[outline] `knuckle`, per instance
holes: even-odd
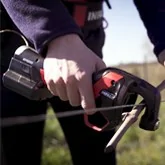
[[[54,83],[52,79],[46,79],[46,81],[47,85],[51,87],[53,84],[54,86]]]
[[[63,84],[63,81],[62,77],[56,77],[58,78],[54,78],[53,81],[57,86],[59,83],[59,85]]]
[[[48,89],[52,95],[57,96],[57,92],[56,91],[53,87],[54,86],[47,86]]]
[[[56,91],[52,90],[50,90],[51,94],[55,96],[57,96],[57,95]]]
[[[66,85],[72,85],[76,83],[76,81],[75,76],[72,75],[72,76],[67,77],[65,80]]]
[[[69,101],[72,106],[80,106],[81,105],[79,101],[75,100],[71,100]]]
[[[62,101],[68,101],[68,98],[65,96],[59,96]]]
[[[78,80],[79,82],[83,80],[87,77],[88,74],[84,71],[80,71],[82,72],[78,72],[76,75],[77,82]]]
[[[57,94],[57,93],[54,87],[55,85],[53,79],[50,78],[45,80],[46,81],[46,85],[48,89],[51,93],[52,95],[56,96]]]

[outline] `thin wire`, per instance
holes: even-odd
[[[53,119],[57,117],[59,118],[75,116],[76,115],[81,115],[87,113],[82,109],[78,110],[77,110],[62,112],[60,112],[53,115],[42,114],[34,116],[27,116],[11,117],[0,119],[0,127],[4,127],[16,125],[21,124],[32,123],[42,121],[47,119],[48,120]],[[130,105],[125,105],[110,107],[104,107],[92,109],[87,110],[91,112],[103,111],[107,111],[116,109],[132,107],[137,106],[141,106],[146,104],[132,104]],[[29,45],[25,37],[18,32],[13,30],[7,29],[3,30],[0,30],[0,34],[1,33],[9,32],[14,33],[22,38],[25,43],[26,46],[30,46]],[[163,102],[165,102],[165,100],[160,101]]]
[[[29,45],[25,37],[18,32],[10,29],[6,29],[4,30],[0,30],[0,33],[7,33],[5,32],[9,33],[7,32],[11,33],[10,32],[15,34],[22,38],[22,39],[25,43],[26,46],[30,46]]]
[[[33,123],[46,120],[51,120],[57,118],[71,117],[72,116],[81,115],[87,113],[82,109],[78,110],[76,110],[63,112],[59,112],[55,114],[51,115],[43,114],[32,116],[24,116],[14,117],[4,118],[0,120],[0,127],[4,127],[16,125],[21,124]],[[91,109],[87,110],[91,112],[103,111],[107,111],[116,109],[132,107],[137,106],[141,106],[146,104],[141,103],[143,104],[135,104],[125,105],[110,107],[105,107],[99,108]],[[165,102],[165,100],[162,100],[161,103]]]

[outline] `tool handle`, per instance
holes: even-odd
[[[100,112],[96,112],[96,113],[89,116],[90,115],[84,114],[84,123],[89,127],[96,131],[100,132],[106,129],[109,125],[110,124],[108,119],[105,118]]]
[[[40,69],[40,76],[42,81],[46,86],[46,82],[44,78],[44,70],[42,69]]]
[[[93,83],[93,91],[95,99],[96,107],[97,108],[103,108],[102,111],[98,111],[92,115],[84,115],[84,121],[87,126],[97,131],[108,131],[113,129],[120,124],[122,120],[121,116],[121,112],[122,110],[117,109],[119,110],[114,109],[108,110],[108,107],[112,107],[113,106],[113,102],[116,98],[121,86],[121,82],[119,82],[123,80],[123,75],[116,72],[116,70],[112,71],[108,68],[104,68],[106,69],[103,69],[98,72],[93,73],[92,77]],[[105,107],[105,111],[104,109]]]

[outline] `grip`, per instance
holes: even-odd
[[[46,82],[44,78],[44,70],[42,69],[40,69],[40,73],[41,79],[44,84],[45,86],[46,84]]]
[[[89,116],[90,115],[84,114],[84,122],[86,125],[94,130],[99,132],[105,130],[105,129],[109,124],[108,118],[107,120],[101,113],[97,112],[96,113]],[[95,120],[96,122],[99,121],[99,123],[90,122],[91,119]],[[101,126],[98,126],[99,125]]]
[[[115,100],[117,96],[118,91],[120,88],[121,87],[119,82],[123,77],[122,75],[114,72],[111,72],[111,69],[106,69],[108,68],[101,70],[97,73],[94,73],[93,76],[93,90],[95,99],[95,103],[97,108],[104,107],[109,107],[113,106],[113,100]],[[121,114],[121,110],[117,109],[119,110],[114,109],[110,111],[105,109],[105,112],[104,110],[99,112],[97,112],[91,115],[84,114],[84,121],[87,126],[97,131],[107,131],[115,128],[121,121],[121,117],[120,119]]]
[[[155,126],[159,120],[158,118],[160,105],[161,98],[160,91],[156,88],[144,80],[140,80],[139,83],[138,87],[134,86],[133,88],[132,86],[132,91],[136,92],[137,93],[143,97],[146,108],[143,115],[142,116],[140,122],[139,127],[146,130],[154,131],[156,127]]]

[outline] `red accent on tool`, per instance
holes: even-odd
[[[112,82],[113,81],[117,81],[121,79],[122,77],[123,79],[123,76],[113,72],[110,72],[108,73],[102,77],[95,83],[93,87],[94,93],[95,98],[96,98],[98,97],[101,90],[106,89],[107,89],[113,85]]]
[[[88,119],[90,117],[86,114],[84,114],[84,122],[88,127],[93,129],[99,132],[100,132],[110,124],[107,118],[105,116],[105,118],[107,122],[103,127],[98,127],[90,123]]]
[[[42,80],[45,85],[46,83],[44,77],[44,70],[42,69],[40,69],[40,75]]]

